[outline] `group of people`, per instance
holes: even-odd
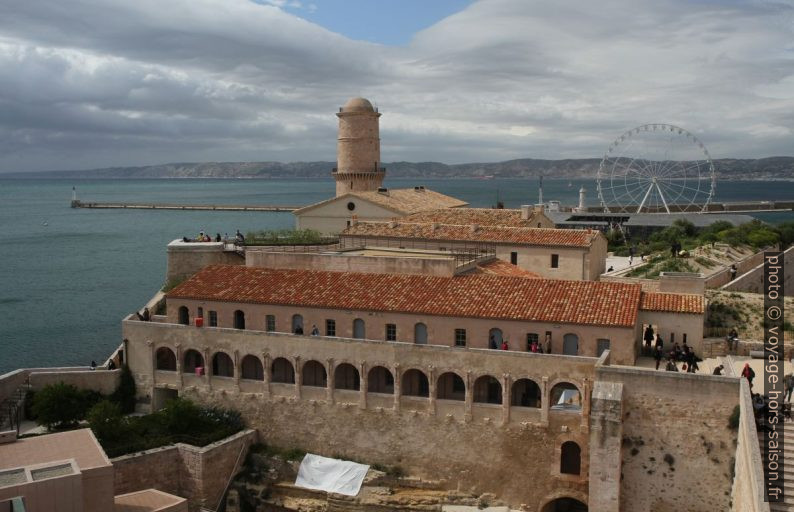
[[[667,371],[684,371],[688,373],[696,373],[699,369],[698,363],[702,361],[688,345],[685,340],[681,346],[676,341],[669,351],[665,353],[663,340],[659,334],[654,332],[653,326],[648,325],[644,331],[643,338],[645,345],[648,350],[653,350],[653,354],[656,364],[656,369],[659,370],[663,359],[668,359],[664,369]],[[677,364],[679,362],[683,363],[680,370]]]
[[[205,233],[204,231],[200,231],[199,235],[195,238],[183,237],[183,242],[187,243],[190,242],[209,242],[213,241],[213,239],[210,235]],[[237,229],[235,236],[234,243],[238,245],[243,245],[245,241],[244,235]],[[222,239],[220,233],[216,233],[214,240],[215,242],[229,242],[228,232],[226,233]]]

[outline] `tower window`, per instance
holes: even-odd
[[[355,210],[356,206],[354,202],[353,203],[352,201],[347,203],[347,208],[350,212],[351,211]],[[351,186],[352,188],[352,184],[351,182]]]

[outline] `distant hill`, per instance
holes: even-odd
[[[9,173],[0,175],[4,177],[47,178],[97,178],[120,179],[199,178],[249,178],[272,179],[297,178],[319,178],[328,177],[336,162],[319,161],[315,162],[231,162],[175,163],[137,167],[116,167],[88,170],[66,171],[50,171],[30,173]],[[506,178],[535,177],[540,175],[551,178],[595,178],[601,160],[593,158],[556,160],[520,159],[489,163],[470,163],[450,165],[438,162],[393,162],[384,164],[390,177],[459,178],[489,176]],[[760,159],[722,159],[714,161],[718,179],[725,180],[794,180],[794,157],[769,157]]]

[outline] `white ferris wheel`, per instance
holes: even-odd
[[[708,152],[701,141],[687,130],[668,124],[647,124],[627,131],[610,145],[599,166],[597,177],[597,187],[599,199],[605,212],[661,213],[706,211],[714,195],[716,184],[714,165]]]

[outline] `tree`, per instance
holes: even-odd
[[[87,413],[87,419],[90,426],[99,440],[102,442],[114,441],[123,437],[124,426],[121,408],[118,404],[105,399],[94,405]]]
[[[123,414],[129,414],[135,412],[136,396],[136,391],[134,378],[128,366],[124,364],[121,369],[119,384],[117,388],[111,396],[111,400],[118,403]]]
[[[86,394],[71,384],[60,383],[48,385],[35,393],[33,401],[33,411],[37,418],[39,423],[45,425],[49,430],[67,428],[75,425],[84,418],[89,405]]]
[[[780,240],[782,247],[784,250],[791,245],[794,244],[794,221],[786,221],[776,226],[776,230],[780,236]]]

